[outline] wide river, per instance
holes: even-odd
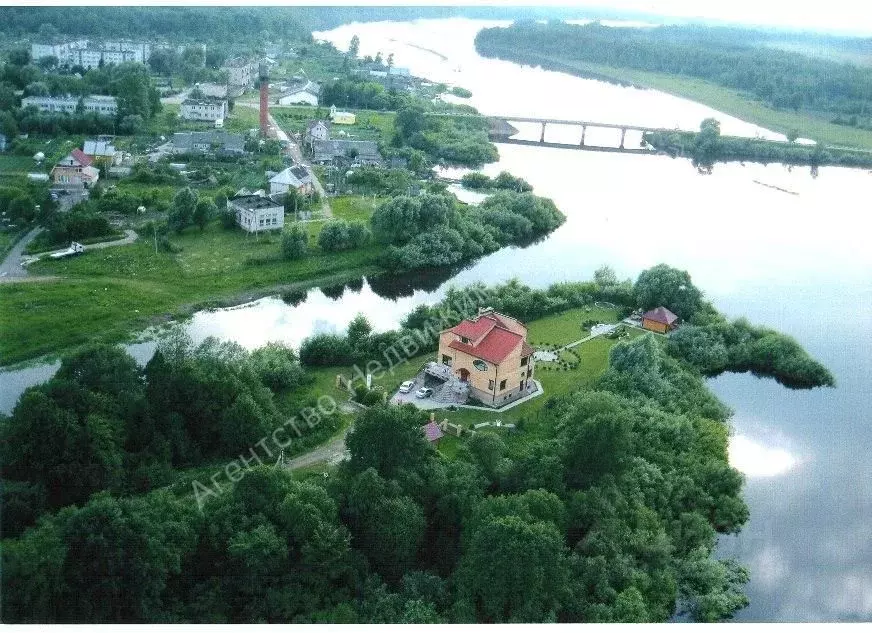
[[[529,285],[544,286],[557,281],[590,279],[595,268],[608,263],[623,277],[634,277],[643,269],[662,262],[691,271],[695,282],[722,312],[789,333],[833,371],[838,388],[796,392],[748,375],[728,375],[709,382],[712,389],[735,410],[730,450],[731,462],[746,475],[745,495],[752,517],[740,536],[721,539],[719,555],[736,557],[750,569],[749,607],[736,615],[740,621],[872,620],[872,336],[872,223],[868,209],[872,172],[823,167],[815,178],[808,169],[753,165],[717,165],[711,175],[700,175],[687,160],[508,145],[499,145],[500,161],[485,168],[492,175],[504,169],[531,182],[537,194],[551,197],[569,220],[545,240],[525,248],[508,248],[488,256],[446,280],[409,281],[407,288],[377,280],[343,288],[313,290],[294,306],[274,296],[231,309],[197,314],[187,326],[196,339],[212,334],[253,348],[271,339],[295,344],[314,331],[342,330],[356,313],[364,313],[380,331],[397,326],[399,318],[417,304],[439,300],[447,286],[479,281],[490,284],[516,277]],[[576,119],[694,129],[709,115],[720,119],[723,133],[774,138],[782,137],[704,106],[658,92],[629,88],[479,57],[472,43],[478,29],[499,23],[456,19],[353,24],[315,35],[345,50],[353,34],[359,35],[361,55],[394,54],[395,66],[410,68],[412,74],[472,90],[470,104],[487,114]],[[9,412],[23,387],[48,378],[57,364],[0,373],[0,410]],[[588,131],[586,142],[617,145],[618,133]],[[549,128],[548,140],[572,140],[578,131]],[[151,354],[154,344],[144,343],[130,348],[143,361]]]

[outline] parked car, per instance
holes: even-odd
[[[409,380],[402,383],[399,388],[399,392],[406,394],[411,391],[415,384],[413,380]]]
[[[433,392],[431,388],[424,387],[420,389],[415,394],[417,398],[426,398],[432,396]]]

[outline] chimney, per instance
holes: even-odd
[[[262,138],[268,138],[269,129],[268,96],[269,75],[266,63],[261,63],[259,67],[260,93],[260,133]]]

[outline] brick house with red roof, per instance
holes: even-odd
[[[527,342],[527,328],[522,322],[486,308],[475,319],[468,319],[440,333],[438,361],[451,367],[455,377],[469,385],[469,394],[486,405],[498,407],[528,393],[537,387],[531,379],[534,372],[533,349]]]
[[[63,185],[72,184],[89,186],[97,182],[99,178],[99,170],[92,166],[93,159],[89,156],[79,149],[73,149],[72,152],[58,162],[51,171],[51,175],[54,183]]]

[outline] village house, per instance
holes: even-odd
[[[661,306],[646,312],[642,316],[642,327],[651,331],[664,334],[674,329],[677,325],[679,318],[667,308]]]
[[[86,140],[82,150],[85,155],[91,158],[93,163],[109,166],[120,165],[123,155],[110,142],[101,140]]]
[[[245,151],[245,141],[242,135],[226,132],[222,130],[208,130],[210,131],[187,132],[178,132],[173,134],[171,145],[171,151],[175,154],[200,153],[204,154],[208,153],[242,155]]]
[[[58,185],[79,185],[90,186],[97,182],[99,178],[99,170],[92,166],[92,159],[77,148],[56,164],[51,172],[51,177],[54,183]]]
[[[527,328],[520,321],[486,308],[481,310],[477,318],[465,320],[455,326],[440,333],[438,359],[439,364],[451,367],[452,375],[469,386],[469,395],[486,405],[498,407],[527,394],[537,387],[532,379],[534,371],[533,349],[527,342]]]
[[[311,174],[305,166],[301,165],[294,165],[280,172],[271,178],[269,182],[271,195],[282,194],[286,194],[289,190],[293,189],[302,194],[307,195],[313,192],[313,183]]]
[[[63,97],[32,96],[23,98],[21,102],[21,108],[35,107],[41,112],[75,114],[80,102],[84,111],[106,116],[114,116],[117,112],[117,102],[115,97],[102,95],[93,95],[82,97],[68,95]]]
[[[280,96],[277,101],[279,105],[304,105],[317,106],[319,102],[320,86],[313,82],[309,81],[305,85],[291,90]]]
[[[313,162],[320,164],[329,164],[339,159],[351,164],[379,166],[384,161],[378,150],[378,144],[374,141],[342,140],[335,139],[323,141],[316,140],[312,141]]]
[[[255,233],[262,231],[281,230],[284,225],[284,206],[259,192],[252,194],[242,193],[233,197],[228,200],[228,208],[235,212],[237,224],[246,232]]]
[[[304,142],[311,148],[312,144],[315,140],[322,141],[326,141],[330,139],[330,123],[319,120],[308,121],[304,134]]]
[[[194,99],[190,98],[183,101],[181,105],[180,117],[185,120],[208,121],[212,122],[225,119],[229,111],[227,101],[223,99],[216,99],[208,98]]]
[[[356,122],[356,115],[353,113],[344,111],[340,111],[336,109],[335,105],[332,105],[330,109],[330,119],[332,123],[340,125],[354,125]]]

